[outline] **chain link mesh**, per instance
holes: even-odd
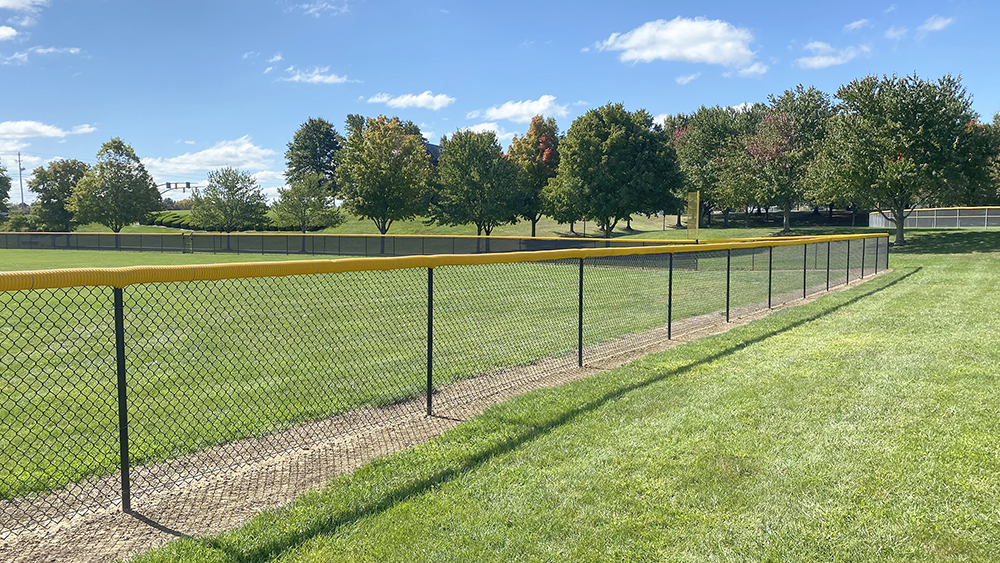
[[[133,506],[139,511],[167,502],[227,507],[242,495],[269,495],[279,503],[379,455],[411,445],[444,428],[448,419],[466,419],[489,405],[542,384],[552,384],[578,366],[640,351],[679,335],[815,294],[887,268],[886,238],[782,246],[494,264],[194,282],[131,285],[122,290],[130,474]],[[123,491],[119,445],[114,290],[102,286],[0,292],[0,362],[6,394],[0,404],[0,537],[118,505]],[[429,320],[433,337],[431,397],[427,398]],[[220,479],[239,486],[216,486]],[[434,417],[424,417],[430,401]]]

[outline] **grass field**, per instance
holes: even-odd
[[[243,437],[258,436],[300,422],[363,406],[388,404],[422,394],[426,347],[426,271],[402,271],[134,286],[124,290],[132,464],[159,461]],[[0,354],[6,365],[6,398],[0,405],[0,498],[52,489],[88,476],[112,473],[117,467],[114,348],[111,290],[104,287],[1,293]],[[571,353],[577,345],[577,262],[438,268],[435,287],[435,381],[440,386],[475,374]],[[584,344],[588,346],[664,325],[668,313],[666,260],[636,257],[598,261],[586,269]],[[699,256],[697,267],[678,258],[673,287],[673,317],[676,321],[725,309],[725,255]],[[40,268],[73,265],[123,265],[143,262],[176,263],[259,259],[255,256],[45,250],[5,252],[7,268]],[[733,259],[732,308],[766,302],[767,274],[764,255],[736,254]],[[775,250],[774,295],[802,290],[802,247],[783,247]],[[825,282],[825,245],[814,245],[808,282],[812,288]],[[836,270],[845,268],[843,248],[833,256]]]
[[[892,255],[893,273],[853,289],[654,356],[574,384],[513,399],[422,446],[374,462],[283,509],[261,515],[243,529],[203,540],[183,540],[135,560],[144,562],[373,561],[993,561],[1000,550],[1000,385],[1000,334],[994,328],[1000,312],[1000,241],[995,233],[914,233],[912,245]]]

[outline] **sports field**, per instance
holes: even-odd
[[[415,270],[133,286],[124,291],[132,463],[139,465],[164,460],[234,440],[258,436],[298,423],[361,407],[392,404],[424,393],[426,356],[426,270]],[[0,499],[53,489],[86,477],[113,473],[118,466],[112,295],[110,288],[71,288],[41,291],[0,293],[0,304],[8,314],[0,326],[7,337],[0,341],[0,356],[7,359],[12,376],[0,408],[0,424],[9,444],[0,451]],[[435,285],[435,384],[439,386],[481,373],[573,353],[577,343],[578,265],[576,261],[438,268]],[[668,270],[662,256],[598,261],[586,269],[584,346],[663,326],[667,317]],[[260,256],[69,251],[9,251],[3,253],[5,268],[32,269],[73,266],[121,266],[141,263],[170,264],[257,260]],[[674,276],[672,313],[674,321],[725,310],[725,257],[701,255],[696,259],[678,257]],[[764,253],[740,253],[733,258],[732,308],[767,302],[767,267]],[[802,292],[802,247],[779,247],[774,255],[773,295]],[[808,286],[825,285],[825,244],[810,246]],[[842,253],[835,256],[834,284],[846,265]]]
[[[1000,312],[1000,242],[993,233],[913,233],[913,244],[892,254],[892,274],[717,336],[697,341],[571,385],[518,397],[428,443],[372,463],[285,509],[261,515],[245,528],[213,538],[179,541],[137,561],[866,561],[993,561],[1000,550],[1000,385],[1000,334],[994,328]]]

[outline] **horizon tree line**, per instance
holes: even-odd
[[[373,224],[384,236],[396,222],[423,218],[426,224],[476,225],[478,235],[490,236],[495,227],[528,220],[534,237],[542,215],[570,225],[590,219],[607,238],[623,222],[629,230],[633,215],[682,214],[688,191],[701,191],[700,213],[708,225],[713,211],[721,213],[726,227],[732,210],[742,210],[749,221],[752,211],[782,210],[782,232],[791,230],[791,211],[802,204],[878,211],[896,224],[896,243],[904,242],[903,220],[916,206],[994,204],[1000,202],[1000,113],[991,124],[981,123],[958,76],[927,80],[914,76],[867,76],[840,87],[833,98],[818,89],[799,85],[763,102],[737,108],[706,107],[656,123],[646,110],[627,111],[622,104],[609,103],[576,118],[563,135],[552,117],[535,116],[523,136],[515,135],[505,153],[495,133],[460,130],[441,140],[439,149],[427,143],[416,124],[395,117],[347,115],[345,139],[327,120],[309,117],[286,146],[286,184],[270,207],[251,173],[226,167],[209,173],[207,187],[197,190],[190,200],[192,223],[204,229],[230,232],[262,228],[267,222],[304,231],[342,224],[346,212]],[[164,207],[156,186],[131,147],[116,137],[101,146],[94,167],[77,160],[58,160],[37,168],[27,186],[40,196],[27,214],[8,209],[10,178],[0,163],[0,212],[10,212],[7,228],[64,232],[94,221],[117,231]]]

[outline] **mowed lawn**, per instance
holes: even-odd
[[[376,461],[283,509],[263,514],[243,529],[208,539],[185,539],[136,559],[144,561],[995,561],[1000,549],[1000,333],[995,328],[1000,312],[1000,256],[995,233],[933,233],[892,255],[893,273],[803,306],[780,311],[760,321],[656,355],[574,384],[517,397],[419,447]]]
[[[131,462],[140,466],[364,406],[387,405],[424,393],[426,356],[426,269],[409,270],[130,286],[124,292]],[[112,291],[107,287],[0,293],[0,357],[4,365],[5,399],[0,404],[0,499],[49,490],[87,477],[114,473],[118,463]],[[574,353],[577,344],[578,262],[574,261],[437,268],[435,278],[435,385],[439,387],[474,375]],[[668,272],[662,256],[598,260],[585,269],[584,346],[588,346],[665,325],[668,312]],[[678,255],[674,276],[672,313],[674,321],[725,310],[725,254],[691,259]],[[183,264],[260,257],[256,256],[36,250],[6,251],[10,264],[38,268],[82,265],[113,266],[146,262]],[[761,253],[733,256],[732,307],[767,303],[767,259]],[[802,292],[802,247],[775,249],[774,295]],[[825,244],[811,246],[809,284],[824,284]],[[838,271],[846,266],[842,250],[832,257]]]

